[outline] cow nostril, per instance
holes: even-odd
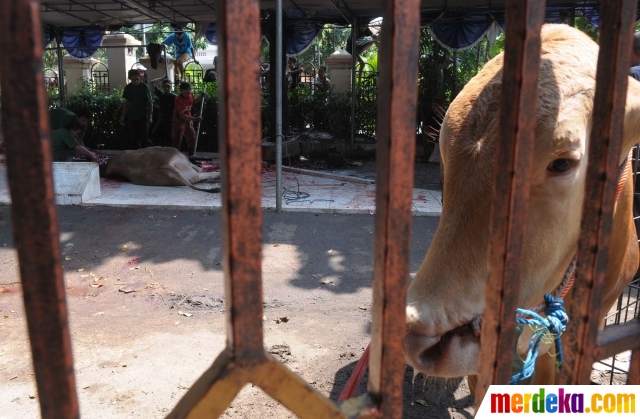
[[[442,335],[436,336],[428,336],[413,332],[414,331],[409,331],[405,337],[405,345],[406,355],[411,364],[415,366],[423,366],[427,361],[433,357],[432,351],[440,351],[438,343],[442,340]]]

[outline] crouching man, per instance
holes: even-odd
[[[53,153],[53,161],[60,162],[71,161],[77,154],[84,155],[94,162],[98,162],[99,160],[98,156],[91,150],[79,143],[78,140],[82,132],[82,126],[74,119],[65,126],[52,132],[51,137]]]

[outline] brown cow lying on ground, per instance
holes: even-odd
[[[408,291],[407,306],[408,331],[405,339],[406,361],[418,371],[430,376],[455,377],[470,375],[471,385],[478,371],[479,340],[468,325],[485,311],[484,289],[488,275],[487,262],[494,157],[499,125],[499,107],[502,78],[503,55],[499,55],[485,65],[481,72],[468,83],[450,107],[443,122],[440,137],[440,149],[444,171],[443,210],[439,225],[427,254]],[[566,25],[545,25],[542,30],[541,63],[538,116],[535,138],[534,161],[520,295],[517,307],[529,309],[542,302],[544,294],[553,292],[559,285],[577,250],[581,219],[594,93],[598,46],[586,35]],[[638,269],[638,247],[632,212],[633,182],[628,180],[615,206],[609,263],[601,310],[594,318],[601,320]],[[640,138],[640,83],[630,79],[626,109],[623,149],[618,162],[623,163],[631,148]],[[552,384],[555,379],[555,358],[547,353],[554,347],[547,345],[541,348],[533,380],[534,384]],[[522,355],[528,347],[530,333],[518,340],[518,353]],[[571,305],[570,294],[565,299],[565,306]]]
[[[219,178],[219,173],[204,173],[201,168],[191,163],[186,156],[173,147],[150,147],[142,149],[126,151],[109,161],[105,170],[105,176],[109,178],[125,178],[135,184],[154,186],[179,186],[184,185],[199,191],[212,192],[220,192],[219,188],[204,189],[193,185],[204,180]]]

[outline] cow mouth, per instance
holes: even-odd
[[[455,377],[477,373],[477,361],[480,340],[474,333],[472,321],[438,336],[428,336],[409,331],[405,338],[405,347],[407,364],[413,366],[416,371],[429,375],[445,377]]]

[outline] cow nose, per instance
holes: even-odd
[[[428,336],[412,331],[408,331],[404,340],[406,356],[408,363],[420,369],[426,367],[436,359],[434,352],[440,351],[440,343],[442,336]]]

